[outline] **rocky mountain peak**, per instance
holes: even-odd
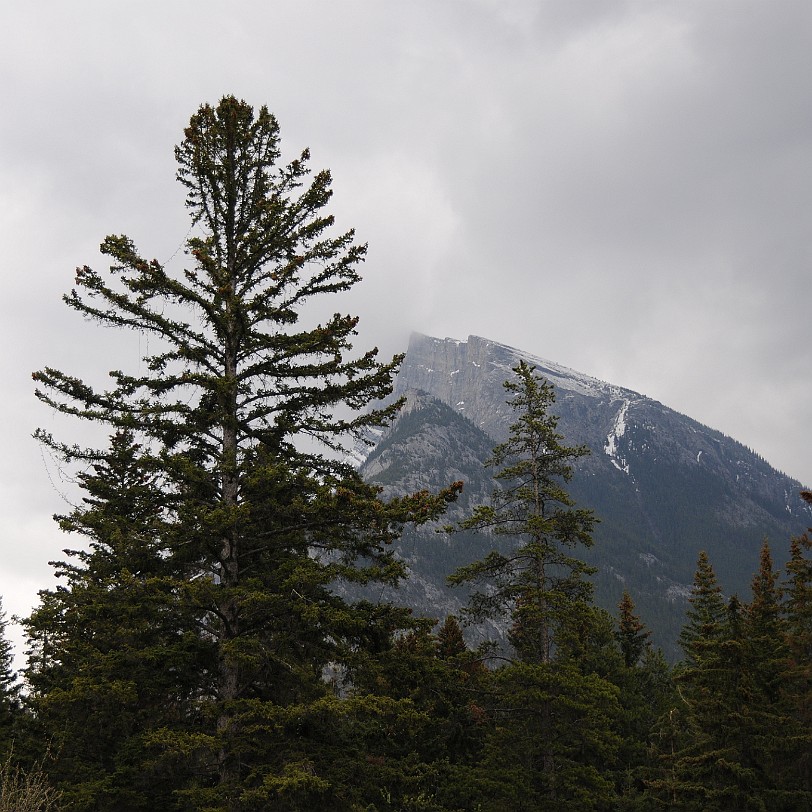
[[[393,493],[446,486],[454,480],[466,482],[464,497],[451,514],[486,500],[495,484],[484,464],[494,444],[503,440],[514,417],[503,385],[520,359],[528,362],[555,386],[558,428],[568,446],[586,444],[593,453],[579,462],[568,490],[579,505],[593,509],[599,518],[594,547],[584,557],[599,568],[596,584],[598,601],[613,610],[624,586],[630,589],[643,615],[672,656],[699,550],[707,550],[725,590],[746,597],[764,536],[772,540],[776,562],[785,562],[789,538],[812,524],[812,506],[800,499],[801,484],[785,476],[740,443],[651,399],[536,356],[481,337],[471,336],[465,341],[413,334],[395,385],[394,397],[406,396],[405,406],[391,428],[370,440],[375,444],[370,453],[359,456],[363,475]],[[413,607],[427,614],[443,614],[459,602],[443,585],[451,564],[460,565],[488,547],[488,539],[442,540],[432,528],[424,538],[411,534],[410,566],[422,585],[419,591],[431,605]]]

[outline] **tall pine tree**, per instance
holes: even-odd
[[[245,725],[262,716],[257,706],[307,701],[325,689],[320,674],[327,663],[353,657],[368,635],[371,615],[340,600],[330,588],[337,580],[395,580],[403,573],[387,545],[403,522],[436,517],[456,488],[435,496],[423,493],[384,505],[340,455],[346,441],[371,426],[384,425],[396,408],[358,412],[368,403],[387,394],[397,361],[379,363],[376,350],[353,355],[354,317],[338,314],[315,326],[300,326],[300,318],[313,298],[348,291],[358,280],[366,249],[350,232],[338,233],[326,208],[332,194],[330,172],[309,173],[307,150],[289,164],[280,164],[279,127],[271,113],[227,96],[214,107],[204,104],[192,118],[176,151],[178,179],[185,189],[195,235],[186,242],[190,265],[179,274],[141,256],[128,236],[109,236],[100,248],[113,261],[109,274],[78,268],[75,289],[64,299],[72,309],[104,325],[134,330],[149,337],[152,352],[135,373],[111,371],[112,387],[102,392],[70,374],[48,367],[34,374],[39,398],[59,411],[130,433],[141,448],[139,462],[166,504],[158,570],[174,581],[173,594],[197,619],[202,645],[210,644],[214,663],[197,671],[199,729],[190,731],[188,719],[151,736],[151,744],[195,769],[183,804],[237,810],[251,783],[267,781],[243,746]],[[83,449],[38,431],[41,440],[67,459],[109,466],[112,452]]]

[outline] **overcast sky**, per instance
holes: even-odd
[[[780,470],[812,485],[812,250],[812,4],[807,0],[686,0],[629,2],[562,0],[320,0],[9,1],[0,7],[0,235],[4,454],[0,458],[0,590],[7,613],[26,613],[51,576],[47,563],[69,542],[54,529],[51,514],[68,509],[58,468],[29,437],[36,426],[58,429],[67,440],[74,428],[53,418],[32,396],[31,372],[48,364],[85,377],[138,364],[143,342],[86,324],[60,302],[78,264],[104,268],[97,247],[107,233],[128,233],[147,257],[176,261],[189,227],[181,188],[174,179],[173,148],[196,107],[231,93],[277,114],[288,160],[309,145],[313,167],[333,170],[337,222],[370,243],[363,281],[339,306],[362,317],[360,346],[376,344],[388,355],[404,349],[412,329],[439,337],[485,336],[648,395],[747,444]]]

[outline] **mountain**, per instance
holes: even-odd
[[[559,431],[568,445],[588,445],[592,453],[578,463],[568,490],[579,506],[592,508],[601,520],[594,535],[596,545],[582,556],[599,569],[594,579],[597,603],[614,612],[624,586],[631,592],[640,614],[670,658],[678,658],[677,642],[699,551],[707,550],[725,592],[747,597],[763,539],[769,537],[778,566],[787,560],[789,538],[802,532],[812,521],[812,511],[798,496],[802,485],[770,467],[763,459],[736,441],[629,389],[612,385],[525,352],[476,336],[460,341],[413,334],[392,395],[407,398],[399,417],[361,460],[360,472],[391,495],[465,481],[465,493],[446,518],[451,522],[486,500],[496,485],[484,463],[494,445],[504,440],[513,417],[502,385],[523,358],[555,386]],[[445,577],[459,566],[481,557],[495,544],[492,538],[471,533],[447,535],[432,527],[408,531],[400,547],[413,575],[402,589],[385,597],[413,607],[420,614],[440,617],[459,610],[466,596],[445,586]],[[498,638],[505,630],[496,626],[483,632]]]

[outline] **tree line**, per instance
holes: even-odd
[[[0,634],[0,809],[143,810],[683,810],[799,810],[812,808],[812,565],[809,534],[795,538],[784,576],[775,570],[766,543],[749,604],[724,598],[706,555],[700,557],[682,644],[685,660],[672,670],[655,648],[628,592],[614,617],[593,605],[590,573],[578,551],[591,545],[595,516],[567,495],[573,462],[588,450],[565,445],[552,412],[554,389],[523,362],[504,386],[516,420],[489,460],[499,484],[491,500],[454,528],[513,538],[511,554],[494,552],[448,576],[451,583],[469,585],[472,596],[463,616],[437,623],[390,604],[349,597],[352,585],[396,584],[407,576],[396,545],[404,526],[438,520],[463,483],[385,501],[345,460],[346,445],[392,420],[400,404],[370,409],[388,393],[400,358],[382,363],[376,350],[354,351],[357,319],[340,313],[309,327],[309,302],[353,287],[366,250],[351,231],[339,232],[327,208],[332,192],[329,172],[310,172],[308,151],[282,164],[278,123],[269,112],[230,96],[194,114],[175,155],[192,223],[181,273],[142,257],[128,236],[107,237],[100,249],[113,262],[107,274],[81,267],[65,303],[90,320],[148,335],[152,349],[135,374],[115,369],[105,391],[53,367],[36,372],[37,396],[56,410],[106,428],[109,442],[89,449],[38,431],[39,440],[77,470],[83,501],[56,520],[82,542],[53,565],[58,580],[23,622],[29,640],[23,690],[16,681],[8,642]],[[509,622],[509,647],[467,646],[463,628],[496,619]],[[40,794],[24,806],[26,781]]]

